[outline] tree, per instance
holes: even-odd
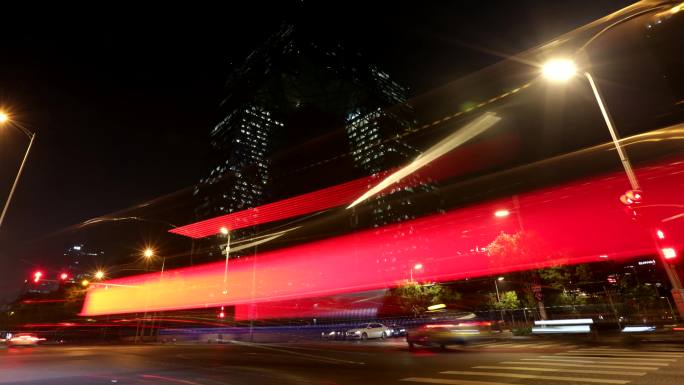
[[[494,309],[499,310],[509,310],[516,309],[520,308],[521,303],[516,292],[514,291],[507,291],[500,293],[500,295],[498,299],[494,294],[490,295],[490,304]]]
[[[499,269],[504,266],[528,265],[536,261],[541,267],[541,262],[545,258],[549,257],[548,249],[538,237],[528,232],[522,231],[514,234],[500,233],[487,247],[487,254],[489,258],[489,263],[492,269]],[[547,319],[546,311],[541,290],[539,274],[533,270],[524,272],[518,273],[518,282],[525,282],[522,285],[523,298],[527,305],[536,304],[540,314],[540,318]]]
[[[461,297],[460,293],[450,287],[438,284],[425,284],[413,283],[398,287],[390,291],[390,295],[395,296],[398,300],[400,308],[405,312],[413,314],[415,316],[427,310],[428,306],[439,304],[448,304],[458,301]]]

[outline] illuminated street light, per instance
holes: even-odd
[[[597,104],[610,134],[615,148],[630,184],[631,189],[620,197],[620,201],[629,206],[640,203],[643,197],[639,184],[628,157],[621,146],[617,132],[607,107],[602,98],[598,87],[592,76],[588,71],[584,71],[584,76],[587,80],[591,88]],[[548,79],[555,82],[567,81],[572,78],[577,69],[573,62],[566,59],[558,59],[547,62],[542,68],[542,74]],[[677,251],[672,248],[661,248],[660,254],[667,263],[663,264],[666,273],[671,283],[673,295],[682,296],[684,292],[681,281],[676,270],[668,265],[677,259]],[[684,306],[678,305],[679,314],[684,314]],[[660,234],[655,234],[660,238]]]
[[[0,124],[4,124],[7,123],[23,132],[30,140],[27,148],[21,163],[18,171],[6,200],[4,207],[0,215],[0,227],[1,227],[10,203],[17,186],[33,143],[36,135],[18,123],[10,124],[8,123],[13,123],[7,113],[0,111]]]
[[[89,281],[87,279],[83,279],[81,282],[81,284],[84,288],[85,287],[89,285]]]
[[[65,280],[67,280],[68,276],[68,274],[67,273],[63,273],[60,275],[60,279],[64,281]]]
[[[423,268],[423,267],[422,263],[416,263],[410,270],[410,282],[412,283],[414,282],[413,275],[414,270],[422,270]]]
[[[40,280],[43,274],[41,271],[36,271],[34,274],[34,280],[33,278],[34,283],[38,283]]]
[[[506,217],[510,214],[509,210],[503,209],[501,210],[497,210],[494,214],[495,217]]]
[[[542,74],[548,79],[552,81],[559,82],[563,82],[567,81],[573,77],[577,72],[577,68],[575,64],[572,60],[568,59],[554,59],[549,61],[542,66]]]
[[[154,250],[150,248],[146,248],[143,253],[143,256],[148,259],[154,256]]]
[[[640,191],[639,185],[629,160],[621,145],[611,117],[591,74],[585,70],[584,74],[593,92],[595,99],[603,117],[626,174],[633,191]],[[566,82],[572,78],[577,71],[577,67],[571,59],[554,59],[549,61],[542,66],[542,73],[545,78],[556,83]]]
[[[103,279],[105,274],[104,273],[104,272],[100,270],[95,273],[95,278],[99,280]]]
[[[497,281],[503,281],[505,278],[502,276],[501,276],[497,278]]]
[[[229,231],[227,227],[221,227],[220,229],[220,233],[224,235],[228,235]]]

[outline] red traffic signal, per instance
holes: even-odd
[[[43,275],[44,274],[40,271],[36,271],[33,275],[34,278],[33,279],[34,283],[38,283],[39,282]]]
[[[642,202],[643,195],[641,191],[639,190],[629,190],[626,192],[620,198],[620,200],[624,205],[629,206],[639,204]]]

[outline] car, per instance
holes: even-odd
[[[45,341],[45,338],[38,338],[35,334],[31,333],[20,333],[7,338],[7,342],[9,346],[33,346],[37,345],[41,341]]]
[[[346,338],[346,330],[342,329],[329,329],[322,332],[321,333],[321,339],[338,340],[345,340]]]
[[[409,348],[412,349],[417,345],[424,346],[437,346],[443,349],[450,345],[464,345],[475,339],[490,336],[492,322],[488,321],[484,321],[473,319],[468,320],[461,320],[450,322],[442,322],[425,324],[408,332],[406,338]]]
[[[404,326],[396,324],[392,324],[387,326],[391,330],[388,332],[390,332],[389,336],[394,337],[398,337],[405,336],[407,333],[407,328]]]
[[[376,338],[384,339],[390,335],[390,331],[388,327],[382,324],[378,323],[366,323],[368,324],[363,324],[356,328],[351,329],[347,330],[346,335],[346,339],[359,339],[364,340]]]

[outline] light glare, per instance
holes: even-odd
[[[549,61],[542,66],[542,74],[548,79],[554,81],[561,82],[566,81],[573,77],[576,74],[577,70],[576,66],[572,60],[566,59],[555,59]]]
[[[1,111],[0,112],[0,123],[4,123],[8,121],[9,120],[9,116],[5,113]]]
[[[104,278],[104,272],[102,271],[97,271],[95,274],[95,278],[100,279]]]
[[[505,217],[509,215],[511,213],[507,210],[503,209],[504,210],[499,210],[494,213],[495,217]]]
[[[663,255],[665,259],[673,259],[677,257],[677,253],[675,249],[673,248],[663,248],[662,251]]]

